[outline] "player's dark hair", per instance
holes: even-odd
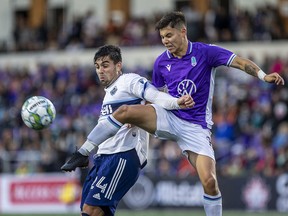
[[[96,53],[95,52],[94,59],[94,63],[100,58],[108,56],[113,62],[115,64],[119,63],[117,62],[122,62],[122,60],[121,49],[119,47],[112,45],[105,45],[101,47],[100,47]]]
[[[156,23],[155,28],[155,29],[159,31],[160,30],[168,26],[172,27],[173,28],[178,28],[180,29],[182,25],[185,25],[186,27],[186,21],[185,17],[183,13],[179,11],[173,11],[175,12],[170,12],[166,14]]]

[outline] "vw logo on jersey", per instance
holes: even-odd
[[[178,94],[180,94],[182,96],[187,94],[192,95],[194,93],[196,93],[197,89],[195,84],[192,80],[186,79],[182,81],[178,84],[177,88]]]
[[[191,64],[193,67],[197,65],[197,62],[195,57],[193,55],[191,58]]]

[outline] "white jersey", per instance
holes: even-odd
[[[110,115],[118,108],[122,105],[127,104],[127,105],[138,104],[144,104],[145,102],[143,98],[144,91],[148,80],[142,77],[137,74],[131,73],[121,75],[117,80],[108,87],[104,89],[106,93],[103,102],[101,110],[101,114],[98,121],[101,121],[105,119]],[[137,127],[127,128],[127,125],[123,125],[117,133],[117,134],[110,138],[105,141],[98,146],[97,154],[112,154],[127,151],[135,148],[138,154],[141,164],[143,164],[147,159],[149,136],[148,132],[144,131],[144,130]]]

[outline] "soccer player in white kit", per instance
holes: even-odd
[[[104,85],[106,93],[103,102],[100,116],[97,124],[104,127],[102,134],[116,126],[119,130],[115,135],[99,144],[97,152],[94,158],[94,165],[87,177],[83,186],[81,204],[81,211],[82,216],[113,216],[115,212],[117,205],[122,198],[135,183],[138,178],[140,171],[145,165],[147,161],[147,152],[149,137],[148,133],[138,127],[132,127],[125,125],[118,127],[119,123],[111,115],[117,108],[124,104],[127,105],[143,104],[147,101],[153,102],[166,109],[173,109],[188,108],[194,105],[192,98],[188,95],[178,98],[173,97],[168,94],[159,91],[149,83],[147,79],[134,73],[122,74],[122,60],[120,48],[112,45],[107,45],[99,48],[94,57],[96,72],[102,85]],[[71,171],[78,167],[83,167],[88,166],[89,161],[86,155],[96,147],[88,141],[83,145],[89,148],[82,148],[72,156],[73,157],[60,168],[65,171]],[[88,135],[88,139],[95,139],[95,129]]]

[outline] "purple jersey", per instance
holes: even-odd
[[[189,42],[187,52],[181,59],[174,57],[168,50],[162,53],[155,61],[153,73],[153,83],[155,87],[160,88],[166,86],[169,94],[175,97],[179,97],[186,94],[190,94],[195,102],[195,106],[191,109],[173,110],[173,113],[180,118],[196,124],[198,124],[205,128],[211,128],[213,124],[212,119],[212,101],[214,90],[215,68],[222,65],[230,66],[231,63],[236,56],[234,53],[218,46],[195,42]]]

